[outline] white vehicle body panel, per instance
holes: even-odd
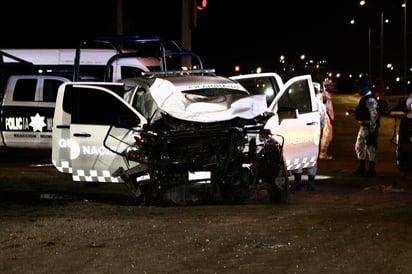
[[[156,79],[151,89],[151,94],[158,107],[166,112],[179,119],[198,122],[213,122],[229,120],[237,117],[251,119],[263,113],[266,108],[266,102],[264,96],[260,95],[239,98],[239,96],[221,95],[223,96],[214,96],[212,100],[205,100],[204,96],[186,95],[181,90],[190,90],[215,87],[208,83],[196,85],[196,87],[190,86],[181,86],[177,87],[167,81],[160,79]],[[242,90],[239,85],[227,84],[217,84],[218,88],[225,88]]]
[[[56,96],[57,87],[61,84],[69,81],[67,78],[47,75],[42,76],[30,75],[17,75],[9,77],[1,104],[2,112],[2,124],[4,120],[4,128],[1,132],[0,140],[3,140],[2,145],[17,148],[50,148],[52,136],[52,124],[55,102],[50,100],[50,96]],[[28,85],[26,84],[33,81],[34,85]],[[54,85],[50,85],[53,81]]]
[[[311,167],[317,162],[320,137],[320,116],[317,109],[316,98],[313,87],[312,80],[310,75],[297,76],[290,79],[285,84],[276,73],[263,73],[261,74],[255,74],[236,76],[231,78],[236,80],[249,79],[257,79],[272,78],[277,86],[273,87],[268,86],[265,88],[275,90],[275,97],[268,107],[268,111],[276,114],[267,123],[265,127],[271,130],[272,133],[280,135],[284,137],[284,154],[288,170]],[[279,117],[278,111],[284,107],[297,108],[295,118],[284,118]],[[254,92],[251,87],[247,90],[254,95]],[[305,111],[299,112],[300,108]]]
[[[75,62],[76,49],[0,49],[2,51],[9,54],[39,66],[74,66]],[[112,77],[114,82],[118,81],[125,78],[122,74],[122,68],[133,68],[138,71],[149,71],[150,67],[160,67],[160,61],[158,58],[150,57],[129,57],[127,58],[123,58],[116,60],[111,64],[112,68]],[[81,49],[80,65],[88,66],[105,67],[110,59],[118,53],[113,49]],[[18,61],[5,56],[3,61],[6,63],[17,63]]]
[[[182,97],[178,88],[185,89],[177,84],[177,88],[170,85],[167,81],[159,80],[151,88],[152,95],[160,109],[166,110],[175,117],[192,121],[209,122],[222,121],[238,117],[254,117],[267,111],[276,113],[268,122],[265,127],[270,129],[272,133],[283,136],[285,141],[284,152],[288,170],[313,166],[317,161],[320,130],[320,117],[317,108],[311,76],[309,75],[295,77],[283,84],[280,77],[269,74],[242,75],[242,77],[271,77],[277,79],[274,99],[268,107],[265,97],[261,94],[245,97],[241,100],[231,100],[220,102],[189,102],[187,97]],[[53,163],[60,172],[72,173],[74,181],[123,182],[120,178],[111,177],[113,173],[118,167],[131,168],[122,157],[114,154],[103,147],[104,140],[109,129],[110,122],[99,125],[75,122],[70,114],[63,111],[63,95],[70,84],[76,89],[82,89],[79,94],[96,91],[94,98],[83,104],[98,104],[103,101],[97,97],[105,94],[113,98],[108,101],[121,105],[133,116],[137,117],[140,123],[136,129],[140,128],[148,121],[142,114],[132,107],[132,103],[127,101],[111,90],[112,86],[106,83],[107,87],[96,84],[73,83],[63,85],[59,91],[54,119],[52,159]],[[122,146],[121,140],[133,138],[133,134],[120,126],[118,132],[118,142],[109,142],[115,146]],[[285,117],[280,115],[282,108],[293,109],[293,117]],[[106,107],[108,117],[116,116],[116,107]],[[126,98],[132,99],[136,96],[129,93]]]
[[[72,115],[60,107],[56,109],[54,118],[52,160],[55,167],[62,173],[71,173],[74,181],[99,182],[109,182],[113,183],[122,182],[121,178],[112,176],[113,172],[120,167],[127,169],[139,163],[133,163],[125,162],[123,157],[120,157],[103,146],[103,142],[109,129],[111,123],[108,121],[107,125],[103,125],[78,123],[72,120]],[[124,106],[133,115],[139,119],[140,123],[136,127],[138,128],[147,123],[146,119],[142,116],[118,95],[109,89],[115,87],[123,87],[123,84],[105,83],[80,83],[70,83],[61,86],[56,101],[59,107],[67,103],[63,102],[65,99],[65,93],[72,89],[78,90],[86,98],[94,97],[95,92],[102,94],[107,93],[113,100],[113,106],[116,104]],[[117,137],[121,140],[125,138],[124,134],[125,130],[122,130],[122,135]],[[95,104],[99,104],[98,97]],[[86,104],[90,103],[90,101],[81,103]],[[71,106],[74,108],[80,107],[78,106]],[[102,106],[103,109],[108,106]]]

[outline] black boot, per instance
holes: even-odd
[[[315,189],[314,183],[315,179],[315,176],[311,175],[308,175],[308,191],[314,191]]]
[[[365,174],[366,170],[365,164],[366,162],[366,160],[360,160],[360,163],[358,168],[354,171],[353,170],[353,174],[357,175],[361,175]]]
[[[371,161],[369,163],[369,167],[368,171],[364,174],[364,176],[375,177],[376,175],[375,166],[375,162]]]
[[[294,174],[294,181],[291,187],[290,186],[290,191],[294,192],[296,191],[300,191],[301,189],[302,183],[301,178],[302,174],[298,173]]]

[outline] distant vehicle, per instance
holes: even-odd
[[[405,102],[408,95],[402,94],[398,94],[396,95],[384,95],[380,97],[376,98],[378,99],[379,106],[382,114],[388,114],[393,111],[404,111],[405,109],[403,106]]]
[[[114,36],[112,37],[102,37],[94,39],[82,41],[77,48],[62,48],[24,49],[10,48],[0,49],[0,55],[2,58],[2,64],[25,66],[32,71],[30,74],[38,74],[60,76],[72,79],[74,81],[104,81],[115,82],[123,79],[141,75],[142,72],[153,71],[164,71],[195,67],[195,69],[202,69],[202,63],[199,56],[192,52],[185,50],[174,41],[168,39],[157,37],[123,36]]]
[[[388,114],[393,111],[406,111],[406,100],[410,94],[403,91],[390,91],[386,93],[385,92],[382,96],[378,96],[377,98],[381,114]]]
[[[74,81],[79,82],[117,82],[122,79],[141,75],[141,73],[149,71],[164,71],[180,69],[202,68],[201,60],[196,54],[184,50],[171,40],[155,37],[121,36],[105,37],[81,43],[77,49],[0,49],[0,147],[17,148],[32,148],[51,149],[52,141],[52,124],[55,104],[58,88],[62,83]]]

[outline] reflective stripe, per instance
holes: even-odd
[[[62,161],[59,163],[58,163],[54,161],[53,160],[53,164],[59,172],[64,173],[72,173],[72,169],[70,165],[70,162],[68,161]]]
[[[73,181],[95,182],[99,182],[118,183],[123,183],[123,179],[122,181],[120,177],[112,177],[109,170],[103,170],[100,175],[98,171],[94,170],[84,171],[86,170],[76,170],[74,171],[77,172],[72,175]]]
[[[86,170],[76,170],[74,175],[73,173],[72,176],[73,181],[88,182],[98,182],[119,183],[123,183],[124,181],[119,177],[112,177],[110,172],[109,170],[105,170],[101,171],[101,175],[97,170],[84,171]],[[60,163],[54,162],[53,163],[57,170],[63,173],[72,173],[73,171],[72,167],[70,165],[70,161],[61,161]]]
[[[303,168],[307,168],[311,167],[315,165],[317,161],[317,157],[311,157],[310,159],[306,157],[302,159],[298,158],[297,158],[293,160],[289,160],[286,162],[287,168],[287,170],[294,170]]]

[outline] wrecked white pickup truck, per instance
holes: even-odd
[[[246,201],[259,192],[266,192],[271,202],[287,203],[289,194],[288,171],[302,166],[309,167],[315,164],[317,159],[320,128],[316,100],[310,75],[294,77],[286,83],[277,82],[275,86],[265,86],[265,92],[272,91],[271,103],[256,89],[253,96],[237,80],[216,76],[213,71],[203,71],[151,73],[141,77],[126,79],[119,83],[65,83],[59,89],[53,123],[52,162],[60,172],[70,174],[74,181],[105,183],[125,183],[137,197],[142,197],[146,204],[168,203],[181,205],[199,203],[237,203]],[[248,81],[274,81],[273,74],[249,76]]]

